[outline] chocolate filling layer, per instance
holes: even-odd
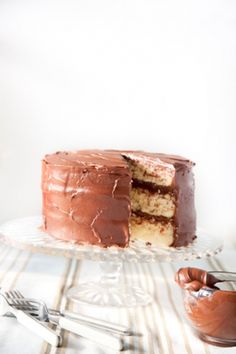
[[[171,194],[173,195],[174,194],[174,190],[173,186],[168,187],[166,186],[160,186],[156,184],[151,182],[147,182],[136,179],[132,179],[132,187],[147,189],[150,193]]]
[[[158,222],[160,222],[164,224],[169,223],[175,224],[173,218],[168,218],[163,216],[159,216],[151,215],[147,213],[140,211],[132,211],[132,215],[135,216],[141,217],[148,220],[153,223]]]

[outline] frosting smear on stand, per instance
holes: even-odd
[[[42,163],[42,181],[44,230],[53,236],[57,238],[74,242],[91,244],[106,247],[112,246],[127,247],[132,239],[137,239],[158,246],[183,246],[193,241],[195,237],[196,219],[194,204],[194,180],[192,171],[193,163],[189,160],[178,156],[144,152],[140,151],[92,150],[81,150],[83,151],[62,152],[46,155]]]

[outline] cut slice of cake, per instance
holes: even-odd
[[[131,208],[132,211],[130,223],[131,227],[131,239],[139,239],[157,246],[185,246],[195,238],[196,218],[194,203],[194,180],[192,171],[193,163],[190,161],[181,157],[171,155],[146,153],[140,152],[128,152],[122,155],[126,158],[132,173]]]
[[[43,164],[42,181],[44,230],[53,236],[61,239],[81,243],[93,244],[105,247],[115,245],[121,247],[128,247],[130,240],[138,239],[157,246],[182,246],[192,242],[195,237],[196,219],[194,204],[194,180],[192,172],[193,163],[181,157],[170,155],[149,153],[136,151],[92,150],[84,150],[72,152],[60,152],[50,155],[46,155]]]

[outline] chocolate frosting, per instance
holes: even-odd
[[[198,268],[194,268],[188,267],[186,268],[181,268],[177,271],[175,276],[175,280],[180,287],[186,290],[192,291],[196,291],[200,290],[203,286],[213,287],[217,283],[221,281],[218,279],[213,275],[204,270]]]
[[[170,188],[172,192],[176,194],[176,209],[175,216],[172,221],[175,226],[175,238],[173,246],[180,246],[185,245],[192,241],[195,236],[196,217],[194,206],[194,193],[193,176],[191,170],[193,163],[189,160],[178,156],[161,154],[149,153],[138,151],[92,150],[82,150],[71,152],[59,152],[50,155],[46,155],[42,163],[42,181],[43,203],[44,230],[57,238],[82,243],[96,244],[105,247],[115,245],[122,247],[128,246],[129,240],[129,220],[131,212],[130,193],[132,178],[128,163],[125,158],[130,157],[139,159],[151,166],[155,175],[156,168],[168,168],[174,172],[173,184]]]
[[[129,237],[130,196],[131,176],[128,166],[120,154],[103,151],[92,150],[94,151],[66,152],[59,152],[55,154],[46,156],[43,162],[42,177],[43,203],[44,229],[50,234],[61,239],[83,243],[96,244],[102,246],[108,246],[115,245],[123,247],[128,245]]]
[[[198,335],[203,339],[208,336],[220,339],[233,340],[235,341],[236,335],[236,291],[227,291],[218,289],[215,284],[222,281],[202,269],[192,268],[181,268],[176,274],[175,280],[181,288],[185,289],[184,304],[187,315]],[[211,290],[208,296],[198,296],[199,290],[204,290]],[[217,340],[215,340],[215,341],[217,345]]]
[[[185,246],[196,238],[195,231],[196,233],[196,214],[194,202],[194,189],[195,189],[193,173],[189,162],[181,163],[176,160],[175,165],[176,170],[174,184],[174,193],[176,196],[176,208],[174,217],[174,221],[176,230],[175,235],[175,240],[173,246],[177,247],[181,246]]]

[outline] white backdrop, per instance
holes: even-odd
[[[236,2],[232,0],[202,0],[196,1],[154,0],[0,0],[0,211],[0,222],[12,218],[39,213],[41,208],[40,181],[40,161],[44,154],[63,149],[100,148],[116,148],[137,149],[180,154],[193,159],[197,164],[195,169],[196,181],[196,201],[199,224],[215,234],[229,240],[236,236],[236,213],[235,209],[236,189],[236,145],[235,141],[236,97]]]

